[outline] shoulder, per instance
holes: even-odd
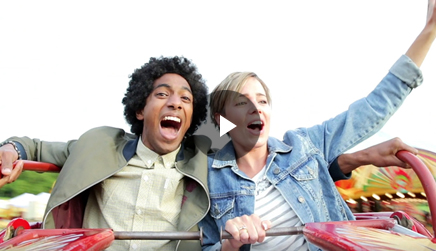
[[[113,127],[105,126],[93,128],[82,134],[78,141],[83,142],[91,143],[92,145],[106,143],[111,144],[115,144],[117,145],[123,142],[126,142],[137,138],[137,136],[126,132],[122,129]]]
[[[206,136],[202,135],[192,135],[187,137],[184,144],[186,148],[198,149],[205,153],[206,153],[210,152],[212,143],[210,138]]]
[[[132,134],[125,132],[123,129],[119,128],[112,127],[106,126],[103,126],[99,127],[93,128],[84,133],[81,137],[85,137],[89,136],[96,137],[94,136],[111,137],[115,137],[119,136],[131,138],[136,138],[136,136]]]
[[[296,135],[304,136],[308,134],[308,128],[302,127],[298,128],[292,130],[289,130],[285,132],[284,137],[289,136],[298,136]]]
[[[286,131],[283,137],[283,142],[289,145],[292,145],[296,143],[294,142],[299,142],[308,140],[309,136],[309,133],[307,128],[296,128],[298,129],[290,130]]]

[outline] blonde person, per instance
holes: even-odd
[[[379,131],[399,107],[412,90],[422,83],[422,75],[419,68],[436,36],[436,20],[434,0],[429,2],[427,22],[424,29],[410,47],[406,54],[401,56],[391,68],[385,77],[369,95],[351,104],[348,110],[327,121],[309,128],[303,128],[287,131],[281,141],[269,136],[271,109],[271,100],[267,86],[255,73],[247,72],[232,73],[219,84],[213,92],[210,104],[212,120],[220,126],[220,115],[225,117],[237,126],[228,133],[232,141],[208,158],[208,181],[211,206],[208,214],[200,223],[204,232],[203,250],[319,250],[316,246],[307,242],[303,235],[269,237],[265,237],[265,230],[275,227],[288,227],[299,226],[309,222],[317,222],[351,220],[356,219],[338,192],[329,174],[329,167],[337,157]],[[345,174],[356,167],[359,160],[353,159],[354,164],[347,166],[347,154],[337,160]],[[234,239],[219,241],[219,232],[221,227],[232,235]],[[230,91],[238,92],[240,95],[232,95]],[[394,143],[402,142],[395,138]]]

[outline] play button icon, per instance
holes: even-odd
[[[224,117],[220,115],[220,137],[221,137],[225,134],[237,126],[231,122]]]
[[[251,128],[249,124],[252,121],[259,121],[260,119],[259,113],[249,99],[246,99],[242,107],[251,107],[253,108],[246,111],[250,113],[242,113],[235,116],[234,112],[239,109],[234,106],[232,108],[228,108],[219,113],[219,117],[211,116],[210,111],[210,107],[208,107],[206,121],[199,126],[194,135],[200,135],[208,137],[211,141],[211,147],[213,152],[217,152],[228,144],[231,140],[231,136],[235,137],[244,138],[246,144],[242,152],[238,152],[241,156],[247,153],[254,147],[257,142],[256,136],[250,133]],[[214,102],[213,101],[212,97],[229,97],[228,102],[232,102],[232,98],[241,96],[241,93],[230,91],[220,91],[211,93],[208,98],[209,104]],[[231,121],[224,117],[224,116],[238,119],[240,121]],[[226,158],[230,155],[224,155]],[[216,119],[221,121],[214,121]],[[216,155],[215,158],[219,158]]]

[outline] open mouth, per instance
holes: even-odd
[[[256,130],[260,131],[262,130],[264,126],[263,122],[259,120],[260,121],[255,121],[249,124],[247,127],[252,130]]]
[[[182,123],[180,118],[172,116],[166,116],[161,120],[160,124],[162,131],[163,135],[167,138],[172,138],[176,137],[181,127]]]

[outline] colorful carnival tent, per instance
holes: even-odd
[[[411,195],[408,197],[413,197],[417,194],[422,194],[425,198],[424,190],[415,172],[411,169],[404,169],[396,166],[392,166],[383,168],[379,168],[372,165],[365,165],[367,166],[362,166],[353,171],[352,176],[349,180],[345,180],[336,182],[337,187],[342,196],[345,200],[358,199],[365,197],[377,196],[382,197],[396,196],[401,199],[403,195]],[[423,161],[433,174],[433,177],[436,177],[436,153],[426,150],[417,148],[419,151],[418,157]]]

